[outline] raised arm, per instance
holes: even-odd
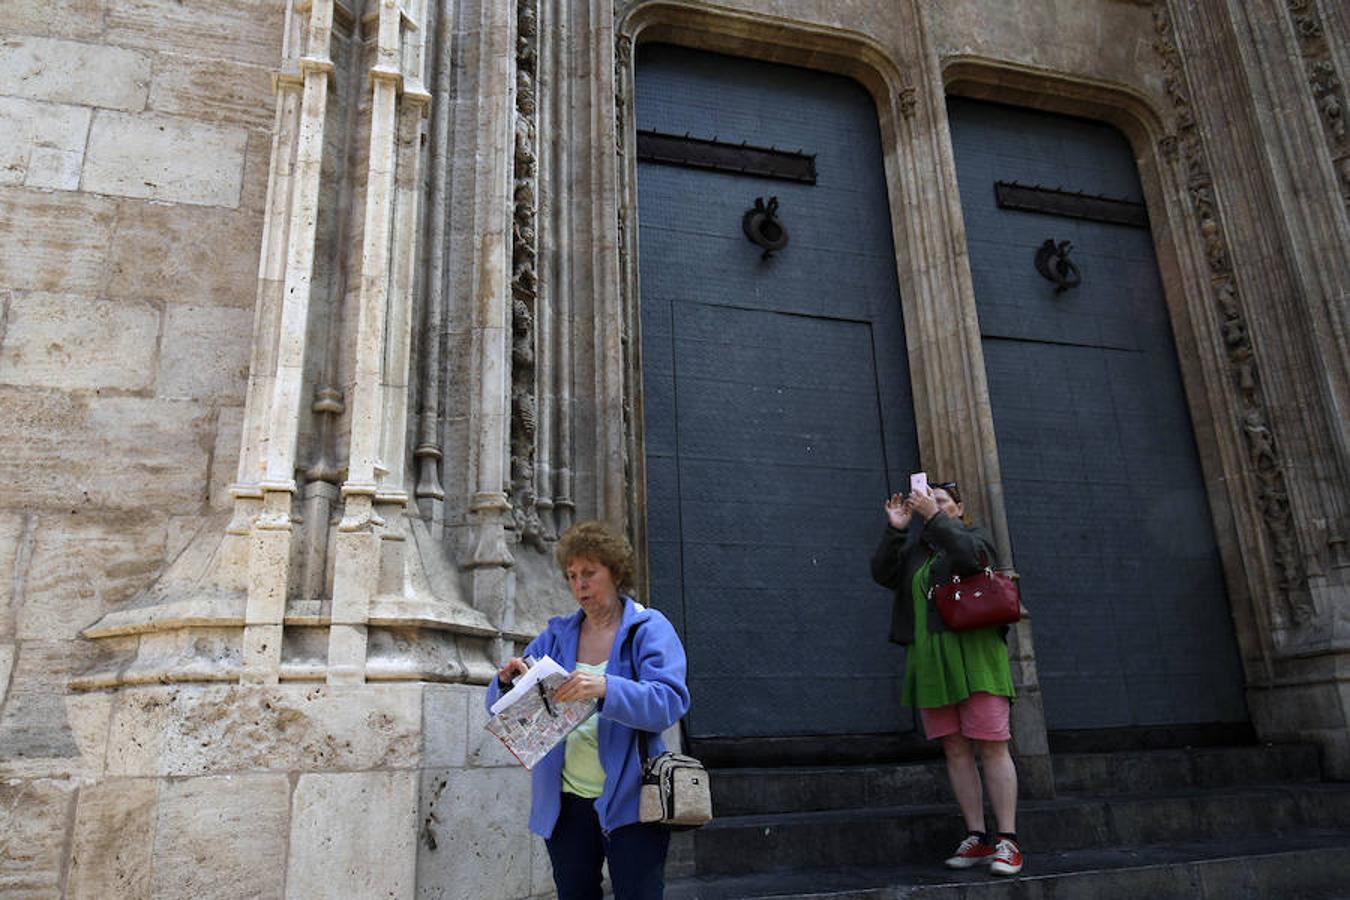
[[[928,520],[924,527],[923,537],[944,553],[950,561],[954,571],[960,574],[973,574],[982,570],[987,566],[997,566],[997,555],[990,536],[983,528],[965,526],[962,522],[939,511]]]

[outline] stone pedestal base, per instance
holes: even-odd
[[[1280,674],[1273,684],[1249,687],[1248,701],[1253,724],[1262,741],[1301,741],[1318,744],[1321,749],[1324,776],[1334,780],[1350,780],[1350,654],[1333,653],[1305,659],[1285,660],[1280,663]]]
[[[483,688],[463,685],[389,684],[281,686],[152,686],[82,697],[81,733],[106,732],[106,742],[90,741],[82,763],[54,778],[7,762],[0,795],[22,800],[25,853],[0,863],[0,885],[64,890],[70,898],[282,897],[305,898],[529,898],[552,892],[544,843],[528,833],[529,774],[484,729]]]

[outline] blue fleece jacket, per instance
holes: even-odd
[[[685,681],[687,656],[671,622],[659,611],[643,608],[625,595],[621,620],[610,652],[606,673],[606,694],[598,710],[598,753],[606,775],[603,792],[594,802],[602,829],[607,832],[638,821],[642,766],[636,730],[649,731],[648,753],[654,756],[665,749],[659,733],[677,722],[689,709],[689,693]],[[532,798],[529,828],[545,838],[550,838],[559,813],[565,741],[539,761],[532,771]],[[526,647],[524,654],[540,658],[546,654],[570,672],[575,669],[579,635],[584,612],[579,610],[572,615],[552,618],[545,630]],[[490,706],[503,693],[495,676],[486,695],[485,705]],[[638,628],[630,643],[625,640],[633,628]]]

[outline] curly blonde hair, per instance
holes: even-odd
[[[561,536],[555,550],[555,558],[564,575],[569,564],[578,559],[591,559],[605,566],[610,572],[617,588],[622,592],[632,589],[635,576],[635,563],[633,550],[628,540],[608,523],[593,520],[576,523]]]

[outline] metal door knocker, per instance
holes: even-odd
[[[751,242],[764,249],[761,260],[768,259],[773,253],[782,249],[787,245],[789,238],[787,228],[777,219],[778,197],[770,197],[767,206],[762,197],[757,197],[754,206],[744,213],[742,223],[744,233]]]
[[[1070,241],[1062,241],[1057,244],[1053,239],[1047,239],[1037,252],[1035,258],[1035,267],[1040,274],[1057,285],[1055,293],[1058,294],[1081,285],[1081,271],[1068,257],[1072,245]]]

